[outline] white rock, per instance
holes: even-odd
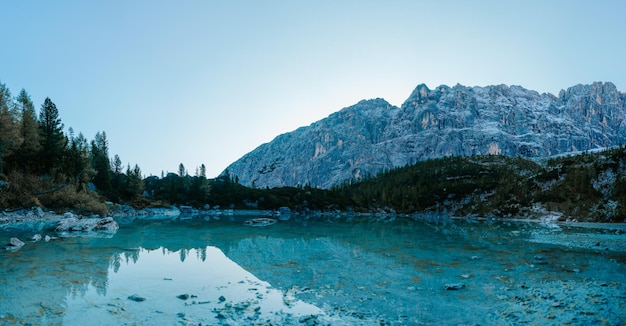
[[[26,244],[19,239],[15,237],[11,237],[10,240],[9,244],[7,244],[5,248],[11,250],[15,250],[20,248],[24,246]]]

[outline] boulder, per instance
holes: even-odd
[[[55,229],[58,232],[67,234],[72,233],[78,233],[78,235],[82,235],[95,236],[96,233],[112,234],[116,233],[119,228],[119,226],[115,220],[111,217],[99,218],[86,218],[80,219],[75,216],[71,216],[60,220]]]

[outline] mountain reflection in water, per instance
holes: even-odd
[[[369,218],[293,218],[267,227],[255,228],[243,225],[246,218],[235,216],[219,220],[207,219],[146,221],[137,220],[123,226],[113,238],[63,238],[48,242],[29,243],[19,251],[0,253],[0,324],[84,324],[94,320],[104,324],[211,324],[290,323],[408,324],[473,323],[483,324],[548,323],[624,323],[626,306],[624,279],[626,259],[623,251],[584,249],[532,242],[537,235],[550,236],[552,231],[535,224],[454,221],[449,219],[421,221],[400,218],[392,221]],[[593,231],[572,228],[559,231],[561,235]],[[463,284],[459,291],[444,290],[446,284]],[[16,234],[0,233],[3,242]],[[16,236],[26,239],[33,234],[25,233]],[[133,295],[146,301],[128,299]]]

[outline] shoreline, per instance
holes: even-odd
[[[83,218],[111,217],[115,219],[123,219],[127,217],[139,217],[143,219],[154,219],[173,218],[186,219],[198,216],[243,216],[286,217],[297,216],[320,217],[350,217],[407,218],[417,221],[422,221],[444,219],[482,221],[489,221],[543,224],[547,226],[554,225],[570,227],[578,227],[592,229],[614,229],[626,231],[626,222],[584,222],[573,220],[562,221],[549,212],[542,217],[541,212],[537,212],[535,217],[528,217],[522,218],[518,217],[506,218],[492,216],[487,218],[473,215],[462,216],[433,212],[400,213],[390,212],[366,212],[332,211],[290,212],[285,213],[278,210],[236,209],[217,209],[184,211],[174,206],[166,208],[155,208],[135,209],[129,206],[119,206],[122,207],[104,216],[75,214],[70,211],[63,213],[56,213],[52,211],[45,211],[39,207],[35,207],[28,209],[8,209],[0,212],[0,229],[5,229],[22,224],[34,224],[40,230],[47,225],[54,225],[63,218],[72,217]]]

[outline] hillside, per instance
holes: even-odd
[[[392,105],[381,99],[363,101],[332,114],[328,117],[310,125],[279,136],[269,143],[263,144],[227,167],[224,173],[239,180],[242,185],[259,188],[306,185],[322,188],[328,188],[351,180],[355,181],[397,167],[439,157],[496,154],[534,158],[620,145],[626,142],[626,95],[618,91],[612,83],[596,83],[589,85],[576,85],[560,92],[558,96],[529,90],[522,87],[501,85],[484,87],[440,86],[433,90],[419,84],[400,108]]]
[[[389,171],[369,180],[353,184],[345,184],[334,188],[340,195],[349,197],[357,208],[371,210],[393,210],[406,213],[429,211],[434,212],[448,212],[457,216],[493,216],[506,218],[533,217],[551,215],[563,220],[570,219],[581,221],[610,222],[623,222],[626,218],[626,147],[621,147],[599,153],[553,158],[540,163],[519,157],[491,156],[453,157],[429,160]]]

